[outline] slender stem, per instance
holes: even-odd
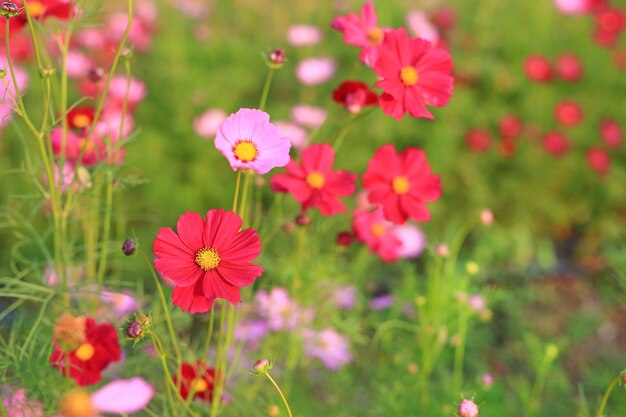
[[[596,417],[604,417],[604,411],[608,402],[611,393],[624,377],[624,371],[618,375],[611,383],[608,387],[603,396],[602,400],[598,409],[596,413]]]
[[[108,246],[110,234],[113,200],[113,178],[110,170],[107,170],[106,175],[106,189],[105,212],[102,241],[102,251],[100,257],[100,262],[98,266],[97,281],[99,285],[102,285],[106,269],[108,253]]]
[[[269,373],[264,373],[274,386],[278,392],[284,404],[287,411],[289,417],[293,417],[291,410],[287,401],[283,393],[278,385],[274,380]]]
[[[38,70],[41,71],[43,67],[41,60],[39,46],[31,14],[29,9],[28,2],[24,0],[23,3],[26,14],[28,24],[32,39]]]
[[[233,200],[233,209],[232,207],[233,212],[237,213],[238,199],[240,188],[242,170],[238,170],[237,173],[235,189]]]
[[[225,372],[225,366],[222,366],[226,359],[226,351],[227,347],[225,345],[226,335],[224,330],[227,300],[224,300],[220,317],[218,340],[215,356],[215,374],[216,376],[214,386],[214,392],[210,415],[213,417],[217,416],[220,405],[222,393],[223,393]]]
[[[270,67],[269,70],[268,74],[266,78],[261,97],[259,107],[260,110],[265,110],[269,93],[270,88],[273,78],[275,70],[273,70],[275,69]]]
[[[173,408],[174,400],[170,383],[172,379],[167,363],[166,358],[164,353],[160,342],[154,333],[150,332],[149,334],[156,352],[160,359],[164,374],[167,396],[168,400]]]
[[[164,312],[166,320],[167,327],[170,335],[171,341],[175,351],[177,363],[177,367],[181,368],[180,367],[182,362],[182,357],[180,349],[178,345],[176,334],[173,327],[171,318],[168,307],[160,280],[155,271],[152,263],[147,257],[144,252],[139,249],[138,251],[142,256],[148,265],[155,282],[159,295]]]
[[[468,315],[467,308],[464,307],[459,319],[459,331],[458,335],[459,339],[455,350],[454,369],[454,392],[461,392],[462,379],[463,373],[463,367],[468,324]]]

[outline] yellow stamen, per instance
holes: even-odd
[[[37,18],[44,14],[46,8],[41,2],[35,1],[30,1],[26,4],[28,4],[28,9],[30,13],[33,18]]]
[[[373,46],[374,45],[378,45],[382,43],[384,39],[384,32],[379,28],[378,27],[371,29],[367,34],[367,38]]]
[[[93,345],[89,343],[84,343],[78,347],[75,353],[76,357],[82,361],[87,361],[91,359],[94,355],[95,353],[95,349]]]
[[[386,230],[385,226],[384,225],[379,223],[376,223],[371,226],[371,232],[377,237],[381,237],[385,234]]]
[[[199,267],[205,271],[216,268],[220,264],[221,259],[218,253],[214,248],[204,248],[200,249],[196,254],[195,261]]]
[[[317,171],[312,171],[306,176],[305,180],[308,186],[309,185],[311,188],[316,189],[320,189],[324,186],[325,182],[325,178],[324,175]]]
[[[200,393],[205,391],[208,390],[208,386],[207,382],[203,379],[199,379],[193,382],[192,388],[196,393]]]
[[[392,184],[392,188],[394,192],[395,193],[399,195],[403,195],[409,192],[410,188],[410,183],[407,178],[402,176],[399,176],[394,178]]]
[[[91,417],[97,414],[96,410],[91,400],[91,398],[88,392],[84,390],[75,390],[65,393],[62,397],[60,403],[61,414],[66,417]]]
[[[411,86],[415,85],[418,81],[419,80],[419,76],[418,72],[414,67],[410,66],[405,66],[407,67],[402,68],[400,73],[400,77],[403,83],[407,86]]]
[[[90,119],[87,115],[81,114],[77,114],[79,115],[74,116],[72,120],[73,124],[78,128],[84,128],[90,125]]]
[[[243,162],[250,162],[255,160],[258,155],[258,151],[256,147],[252,141],[246,140],[242,140],[237,143],[233,149],[234,156],[239,160]]]

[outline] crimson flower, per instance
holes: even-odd
[[[385,113],[400,120],[407,111],[412,117],[434,119],[433,115],[427,110],[425,105],[440,107],[447,104],[452,94],[454,79],[451,75],[453,64],[450,54],[445,50],[433,47],[429,42],[419,38],[415,39],[409,38],[407,31],[403,29],[397,29],[386,33],[383,43],[378,48],[379,56],[373,68],[375,72],[381,79],[374,85],[384,90],[380,98],[380,105]]]
[[[378,51],[377,46],[383,42],[386,30],[378,26],[378,20],[373,3],[371,0],[365,3],[362,8],[359,15],[352,12],[345,16],[339,16],[332,20],[332,27],[343,33],[343,39],[346,44],[362,48],[359,58],[368,66],[372,66],[378,57]]]
[[[92,123],[94,119],[95,115],[95,108],[88,106],[80,106],[74,108],[67,113],[67,121],[69,126],[73,129],[85,129],[89,127]]]
[[[430,221],[430,213],[425,203],[435,201],[440,198],[442,191],[440,176],[432,174],[424,152],[417,148],[408,148],[399,154],[393,145],[385,145],[378,149],[373,157],[369,162],[367,170],[363,177],[363,187],[369,191],[368,200],[372,203],[381,205],[386,219],[397,224],[404,224],[408,218],[419,222]]]
[[[261,243],[256,231],[250,228],[241,231],[242,219],[233,212],[221,210],[209,210],[206,215],[206,222],[198,213],[188,212],[180,217],[177,224],[177,234],[170,228],[160,228],[154,243],[155,267],[158,272],[173,282],[175,287],[172,296],[173,304],[190,313],[204,313],[210,310],[216,298],[225,298],[233,304],[240,302],[240,288],[252,284],[255,278],[262,274],[263,267],[250,263],[261,253]]]
[[[107,323],[97,324],[93,318],[86,318],[84,332],[85,337],[78,347],[66,352],[61,347],[57,341],[54,342],[53,351],[49,359],[54,369],[60,370],[65,376],[69,376],[81,387],[98,383],[101,379],[101,373],[107,368],[110,363],[119,361],[121,357],[121,351],[116,330],[112,325]]]
[[[367,208],[360,208],[354,211],[354,219],[352,224],[355,235],[359,241],[367,245],[371,252],[378,255],[384,262],[394,262],[401,258],[401,242],[394,232],[395,225],[384,218],[382,208],[379,206],[372,210]]]
[[[28,8],[32,18],[37,19],[45,19],[49,17],[55,17],[63,20],[67,20],[72,16],[73,9],[71,0],[30,0],[27,2]],[[19,20],[21,20],[23,24],[27,24],[27,18],[25,10],[19,16]],[[23,8],[23,2],[17,2],[20,7]]]
[[[203,371],[199,373],[201,365],[200,361],[196,361],[195,365],[184,362],[181,367],[180,374],[173,377],[173,381],[176,386],[180,385],[180,394],[182,398],[186,400],[193,391],[193,399],[198,398],[207,402],[211,402],[213,398],[213,392],[215,380],[215,370],[205,366]]]
[[[551,155],[558,157],[565,155],[569,151],[570,147],[570,143],[568,138],[564,135],[558,132],[548,132],[543,136],[541,144],[544,150]]]
[[[301,203],[303,212],[312,207],[317,207],[323,215],[328,216],[345,211],[345,207],[337,196],[348,196],[354,193],[357,175],[346,171],[332,171],[335,154],[334,150],[329,144],[314,144],[304,149],[301,154],[301,164],[296,163],[292,158],[286,167],[287,173],[274,175],[271,179],[271,187],[273,191],[291,193],[297,201]]]
[[[367,84],[357,81],[345,81],[337,88],[332,92],[332,99],[336,102],[346,107],[349,112],[354,114],[358,113],[366,106],[376,105],[378,102],[378,98],[376,94],[368,88]]]

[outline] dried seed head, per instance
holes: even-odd
[[[67,350],[71,350],[81,344],[85,339],[85,318],[82,316],[74,316],[69,313],[63,313],[56,321],[53,330],[53,334],[54,340]]]

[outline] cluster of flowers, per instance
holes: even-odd
[[[586,14],[591,16],[594,20],[594,32],[592,38],[599,46],[609,48],[614,47],[617,43],[622,33],[626,27],[626,12],[622,7],[612,4],[610,0],[554,0],[558,10],[565,14],[573,15]]]

